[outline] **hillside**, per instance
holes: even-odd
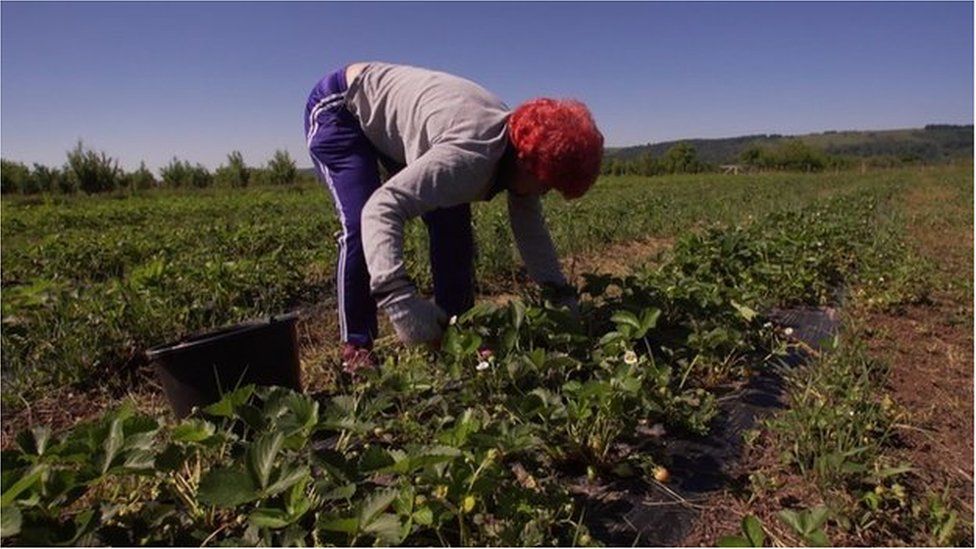
[[[863,157],[878,156],[889,156],[927,161],[938,161],[956,157],[973,155],[973,125],[929,125],[923,128],[874,131],[832,131],[792,136],[773,134],[764,134],[714,139],[690,139],[611,149],[607,149],[607,158],[634,159],[649,151],[653,157],[661,157],[670,148],[680,142],[687,142],[694,146],[700,159],[706,163],[719,164],[735,162],[743,150],[751,146],[771,147],[790,139],[797,139],[830,155]]]

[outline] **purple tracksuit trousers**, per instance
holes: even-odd
[[[319,177],[329,187],[342,227],[338,240],[338,258],[336,278],[341,341],[369,348],[378,331],[376,304],[370,293],[369,277],[362,244],[361,223],[362,209],[371,195],[381,185],[378,164],[381,160],[392,174],[401,167],[378,152],[363,132],[356,117],[345,108],[346,81],[344,68],[328,75],[317,83],[310,93],[305,112],[305,130],[310,154]],[[421,217],[428,229],[431,268],[434,286],[435,302],[450,315],[459,314],[473,306],[474,246],[469,205],[464,204],[450,208],[433,210]]]

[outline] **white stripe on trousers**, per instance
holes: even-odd
[[[335,187],[330,173],[326,165],[318,160],[313,153],[312,157],[324,177],[332,195],[335,206],[339,214],[342,227],[342,234],[340,240],[340,251],[338,261],[336,277],[337,285],[337,304],[340,328],[340,337],[343,342],[348,341],[348,328],[345,308],[344,289],[346,269],[346,258],[348,235],[346,224],[346,219]]]
[[[319,125],[317,119],[320,113],[343,100],[345,92],[341,92],[324,97],[310,112],[310,128],[306,139],[310,150],[310,155],[325,179],[333,198],[335,206],[339,214],[342,231],[336,277],[337,285],[338,312],[340,328],[340,337],[343,342],[348,341],[348,329],[346,316],[344,291],[348,234],[346,220],[337,191],[327,166],[317,158],[311,148],[312,139],[318,130]]]
[[[343,101],[345,97],[345,92],[339,92],[328,96],[318,102],[314,108],[310,111],[309,120],[309,131],[307,135],[307,144],[310,148],[312,138],[315,134],[318,128],[318,123],[317,118],[320,113],[330,107]]]

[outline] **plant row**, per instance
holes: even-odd
[[[779,331],[760,312],[783,303],[819,304],[831,299],[831,287],[841,283],[862,286],[908,259],[871,226],[886,201],[867,194],[763,218],[751,223],[690,234],[679,240],[669,260],[658,268],[629,277],[589,276],[580,290],[583,297],[580,318],[550,307],[543,295],[501,306],[481,304],[453,322],[437,352],[379,349],[383,367],[329,395],[308,396],[281,389],[242,387],[179,423],[143,416],[126,407],[54,439],[44,427],[20,434],[16,448],[3,452],[3,535],[11,544],[328,545],[587,545],[599,543],[585,525],[585,501],[575,488],[627,477],[644,484],[668,480],[661,444],[672,436],[707,435],[716,410],[716,392],[774,361],[787,350]],[[898,296],[897,302],[924,298],[924,288],[909,270],[904,275],[871,285],[868,292]]]
[[[2,272],[4,405],[13,406],[56,385],[105,382],[139,361],[143,350],[195,332],[324,300],[330,294],[337,248],[333,235],[340,230],[326,191],[318,186],[297,185],[289,187],[154,193],[121,200],[96,197],[3,204],[4,255]],[[546,201],[550,231],[562,255],[593,252],[612,242],[648,235],[672,235],[703,219],[737,221],[772,210],[809,203],[822,194],[845,193],[879,184],[878,180],[855,181],[835,176],[762,177],[723,183],[688,176],[654,184],[638,177],[604,180],[584,199],[572,202]],[[484,290],[521,276],[503,199],[475,207],[474,224],[478,246],[477,273]],[[407,225],[408,271],[421,287],[429,284],[427,238],[422,223]]]
[[[332,293],[338,222],[323,188],[301,185],[292,187],[247,189],[202,193],[161,193],[118,200],[95,197],[37,204],[5,204],[2,218],[4,239],[2,285],[4,404],[11,407],[32,396],[58,385],[106,382],[140,361],[143,350],[195,332],[323,301]],[[562,255],[594,253],[610,243],[650,235],[674,235],[703,220],[737,222],[772,211],[809,204],[823,195],[884,191],[904,185],[902,178],[885,175],[854,180],[839,175],[799,176],[786,179],[764,176],[721,183],[688,175],[654,185],[639,177],[602,181],[584,200],[546,202],[550,231]],[[475,207],[474,221],[478,253],[476,269],[484,291],[523,277],[502,199]],[[409,223],[405,240],[409,273],[422,288],[430,283],[426,232],[422,223]]]

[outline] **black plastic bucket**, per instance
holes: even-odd
[[[186,338],[178,342],[154,347],[146,352],[163,386],[165,393],[177,417],[186,417],[195,406],[202,406],[218,401],[223,394],[248,384],[282,386],[301,391],[299,354],[295,324],[299,316],[296,312],[260,320],[247,322]]]

